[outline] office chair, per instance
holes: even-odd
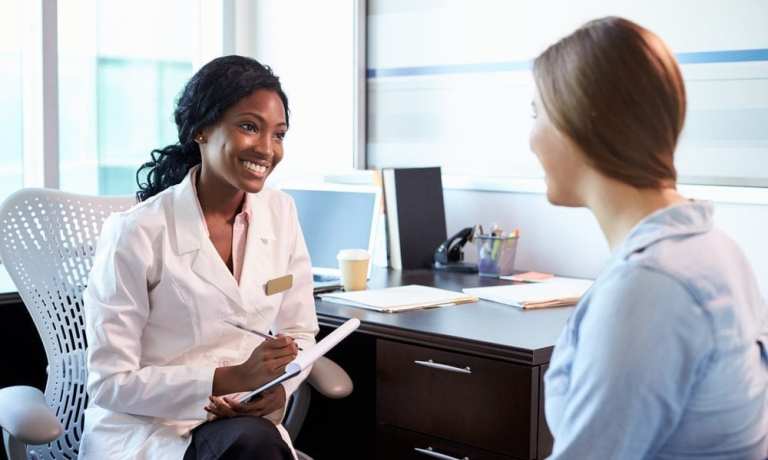
[[[35,324],[46,351],[48,376],[45,393],[30,386],[17,386],[0,389],[0,425],[7,454],[10,460],[49,458],[76,459],[83,427],[83,414],[87,404],[84,320],[82,295],[92,264],[96,246],[103,222],[111,213],[127,209],[136,202],[132,197],[99,197],[79,195],[48,189],[23,189],[8,197],[0,208],[0,256]],[[307,382],[323,395],[332,398],[343,398],[352,391],[352,383],[346,372],[333,362],[325,358],[316,362]],[[309,407],[310,389],[304,384],[292,395],[285,421],[286,430],[295,439]],[[306,455],[297,451],[300,460],[312,460]]]

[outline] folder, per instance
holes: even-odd
[[[384,187],[389,254],[389,265],[396,270],[431,268],[435,251],[447,238],[441,171],[440,167],[426,168],[386,168],[382,170],[382,179]]]
[[[589,288],[594,284],[592,280],[559,277],[555,277],[546,281],[533,284],[528,283],[476,288],[464,288],[463,292],[487,300],[524,309],[531,309],[557,307],[575,305]]]
[[[299,352],[298,356],[293,361],[286,365],[283,374],[258,388],[240,397],[239,402],[246,403],[256,398],[263,392],[285,381],[298,375],[312,364],[319,358],[324,355],[337,344],[359,327],[360,323],[358,319],[354,318],[348,320],[306,351]]]
[[[466,303],[477,302],[478,298],[473,295],[431,287],[419,285],[408,285],[397,287],[346,292],[337,292],[320,295],[323,300],[377,311],[391,313],[409,310]]]

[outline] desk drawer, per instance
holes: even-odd
[[[379,426],[377,433],[377,439],[376,460],[447,460],[451,459],[462,460],[512,460],[512,457],[503,456],[472,447],[447,441],[442,439],[418,433],[389,426]]]
[[[537,449],[538,407],[538,368],[385,340],[377,340],[377,419],[379,423],[396,426],[519,458],[535,458]]]

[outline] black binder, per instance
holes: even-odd
[[[396,270],[431,268],[434,251],[447,237],[441,173],[440,167],[428,167],[426,168],[386,168],[382,170],[387,220],[389,265]]]

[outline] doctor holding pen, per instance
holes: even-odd
[[[306,377],[308,370],[244,406],[236,402],[235,394],[252,390],[277,376],[297,354],[298,347],[311,347],[318,329],[312,292],[310,263],[293,202],[286,194],[264,187],[266,179],[283,158],[283,141],[289,126],[288,100],[276,76],[258,61],[238,56],[225,56],[207,63],[190,79],[179,98],[174,116],[178,131],[178,143],[153,151],[150,160],[137,171],[139,204],[127,211],[111,215],[104,223],[84,299],[86,324],[89,402],[80,453],[82,459],[291,459],[295,457],[288,434],[280,424],[288,397]],[[278,337],[268,340],[229,325],[227,320],[261,333],[275,332]],[[269,290],[269,281],[292,274],[293,284]]]
[[[546,419],[554,437],[553,459],[764,459],[768,454],[768,312],[747,259],[733,241],[713,226],[713,204],[685,198],[677,190],[673,155],[686,113],[686,96],[681,72],[672,53],[658,36],[637,24],[621,18],[609,17],[590,22],[546,49],[533,63],[535,83],[534,123],[529,142],[545,170],[548,200],[555,205],[588,208],[595,216],[613,253],[608,263],[574,311],[556,345],[545,380]]]

